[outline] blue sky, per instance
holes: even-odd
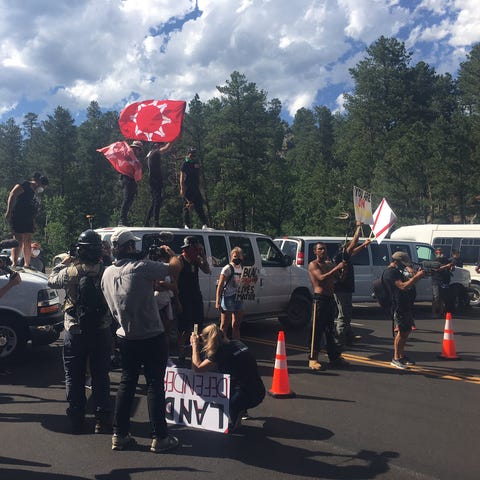
[[[12,117],[20,123],[25,113],[34,112],[45,118],[58,104],[68,109],[79,122],[84,118],[85,109],[93,99],[104,109],[120,109],[136,99],[165,98],[190,101],[197,92],[203,102],[217,95],[216,85],[223,85],[235,69],[268,93],[269,98],[280,98],[286,119],[299,108],[325,105],[333,110],[341,109],[343,93],[351,91],[352,85],[348,70],[364,57],[366,48],[381,35],[399,38],[413,54],[413,64],[423,59],[439,72],[456,75],[460,62],[464,61],[472,45],[480,41],[480,9],[476,0],[154,0],[0,0],[0,122]]]

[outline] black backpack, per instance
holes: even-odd
[[[76,266],[79,277],[78,295],[76,305],[76,314],[79,325],[82,332],[91,332],[97,328],[108,309],[101,287],[101,280],[104,269],[103,264],[98,274],[94,274],[88,273],[81,275]]]
[[[392,307],[392,302],[391,293],[388,287],[385,283],[383,279],[384,271],[381,276],[373,281],[373,295],[379,304],[386,312],[390,312]]]

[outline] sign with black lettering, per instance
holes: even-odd
[[[164,380],[166,403],[166,419],[168,423],[181,424],[197,428],[224,433],[228,433],[230,375],[210,372],[204,373],[196,373],[191,370],[167,367]]]
[[[256,296],[256,285],[258,281],[258,268],[254,266],[245,266],[242,271],[242,275],[241,275],[237,289],[236,296],[236,301],[251,301],[255,300]]]

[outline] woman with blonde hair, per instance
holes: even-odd
[[[231,250],[230,262],[222,270],[218,282],[216,294],[216,308],[221,311],[220,328],[227,337],[230,326],[232,327],[232,339],[240,340],[240,327],[243,316],[243,303],[236,299],[237,287],[238,289],[243,267],[243,252],[240,247],[236,247]]]
[[[230,392],[229,411],[230,419],[229,432],[233,431],[240,425],[243,413],[248,409],[258,406],[263,400],[265,396],[265,388],[258,371],[258,367],[255,359],[245,344],[238,340],[228,340],[225,336],[223,331],[215,324],[210,324],[204,328],[200,335],[192,333],[191,337],[192,353],[192,367],[194,371],[199,372],[214,370],[230,375]],[[202,351],[205,358],[201,358]],[[203,344],[200,350],[200,343]]]

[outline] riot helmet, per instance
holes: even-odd
[[[89,229],[81,233],[78,238],[77,245],[77,251],[79,259],[87,262],[94,263],[98,263],[102,255],[102,243],[100,235],[93,230]]]

